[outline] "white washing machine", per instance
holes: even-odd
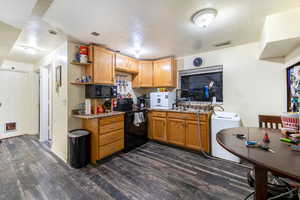
[[[212,115],[211,122],[211,134],[212,154],[215,158],[216,157],[236,162],[240,162],[240,158],[236,156],[229,152],[217,143],[216,136],[218,132],[224,129],[231,128],[240,127],[241,125],[241,120],[238,114],[234,113],[226,112],[216,112]]]

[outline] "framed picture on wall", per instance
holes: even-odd
[[[55,70],[56,70],[55,73],[56,86],[56,90],[58,93],[58,89],[62,86],[62,66],[60,65],[58,66],[57,66]]]
[[[300,62],[298,63],[293,65],[287,68],[287,111],[290,112],[299,112],[300,104]]]

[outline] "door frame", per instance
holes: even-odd
[[[52,87],[52,70],[51,64],[41,66],[40,71],[39,92],[39,125],[39,141],[42,142],[51,141],[52,139]]]

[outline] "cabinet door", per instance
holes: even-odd
[[[114,84],[114,53],[101,47],[94,46],[93,57],[93,71],[94,71],[93,75],[93,80],[95,83],[104,84]]]
[[[201,150],[201,146],[203,151],[209,152],[209,135],[207,125],[208,122],[199,122],[199,129],[198,127],[198,123],[197,121],[193,121],[187,120],[186,123],[186,146],[193,149],[197,150]],[[200,142],[201,139],[201,144]]]
[[[137,60],[133,58],[129,58],[128,63],[129,70],[137,72],[139,71],[139,64],[138,60]]]
[[[167,59],[163,59],[155,61],[154,62],[154,86],[157,87],[176,87],[175,80],[176,66],[175,68],[174,59],[172,58],[165,58]]]
[[[139,69],[139,73],[138,77],[139,81],[139,87],[153,87],[153,62],[151,61],[140,61]]]
[[[120,54],[116,54],[116,68],[127,69],[129,69],[128,65],[129,63],[128,57]]]
[[[167,141],[166,132],[166,120],[165,118],[153,117],[152,118],[152,135],[153,139],[165,142]]]
[[[167,141],[170,143],[178,145],[184,146],[186,142],[185,124],[185,120],[181,119],[176,119],[168,118],[167,123]]]

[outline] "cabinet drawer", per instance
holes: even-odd
[[[119,130],[107,133],[103,135],[99,136],[99,142],[100,146],[106,145],[114,142],[118,140],[120,140],[124,138],[124,129],[119,129]]]
[[[153,117],[166,117],[166,112],[160,111],[152,111],[151,114]]]
[[[120,122],[113,123],[105,125],[100,126],[102,125],[100,125],[99,130],[100,135],[102,135],[106,133],[121,129],[125,128],[124,127],[124,121],[120,121]]]
[[[102,146],[99,147],[99,159],[101,159],[110,155],[112,155],[112,154],[122,150],[124,147],[124,139],[120,139],[122,140],[119,140],[115,142]]]
[[[119,115],[115,116],[107,117],[100,119],[100,126],[106,125],[109,124],[118,122],[123,121],[124,121],[124,115]]]
[[[168,118],[184,119],[189,120],[198,120],[198,116],[196,114],[190,113],[182,113],[172,112],[168,112]],[[202,121],[206,121],[207,119],[207,115],[205,114],[200,114],[199,116],[199,120]]]

